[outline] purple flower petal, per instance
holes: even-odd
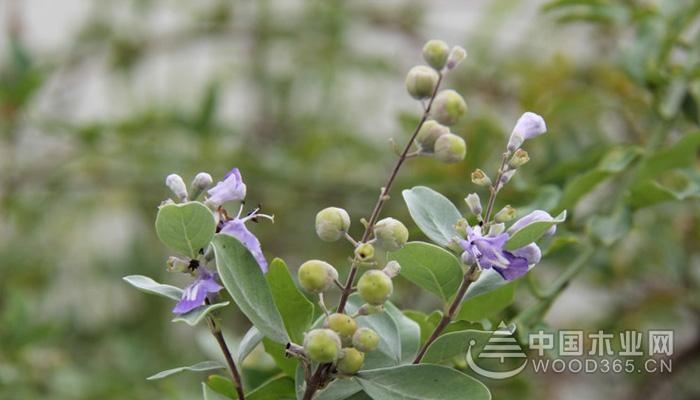
[[[553,220],[552,216],[546,212],[541,210],[536,210],[524,216],[514,223],[511,226],[507,231],[510,236],[514,234],[528,225],[537,222],[544,221],[548,222]],[[545,234],[549,235],[553,235],[556,231],[556,225],[552,225]]]
[[[515,250],[511,252],[514,256],[526,259],[528,264],[531,265],[538,264],[542,258],[542,254],[540,248],[536,244],[532,243],[530,244]]]
[[[171,311],[175,314],[183,314],[203,305],[204,305],[205,299],[209,293],[218,293],[223,287],[216,282],[214,274],[201,267],[199,267],[200,275],[194,282],[185,288],[181,299]]]
[[[235,238],[243,244],[252,254],[258,263],[263,273],[266,273],[268,269],[268,264],[262,252],[261,245],[259,241],[246,227],[243,220],[239,219],[236,219],[225,222],[220,232],[220,233],[229,235]]]
[[[512,252],[504,250],[509,236],[506,232],[493,237],[481,235],[481,227],[467,227],[467,239],[459,242],[460,246],[465,250],[461,257],[464,262],[468,264],[478,261],[479,265],[485,269],[494,268],[505,280],[513,280],[525,274],[528,270],[530,265],[533,265],[539,262],[541,258],[541,252],[538,246],[534,244],[527,245]]]
[[[524,258],[515,256],[511,253],[507,251],[503,253],[509,262],[506,268],[500,267],[493,267],[505,280],[513,280],[518,278],[522,276],[529,271],[528,261]]]
[[[223,181],[219,181],[215,186],[207,191],[208,195],[207,201],[215,206],[219,206],[228,201],[239,201],[244,199],[246,194],[246,186],[243,182],[240,172],[237,168],[234,168],[227,173]]]

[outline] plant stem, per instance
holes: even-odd
[[[446,327],[452,320],[459,307],[466,292],[469,287],[477,278],[476,272],[478,268],[476,264],[472,265],[464,276],[457,293],[450,306],[447,313],[442,317],[430,336],[423,345],[413,361],[413,364],[417,364],[421,361],[430,345],[436,340]]]
[[[239,400],[244,400],[245,396],[242,385],[242,380],[234,360],[222,334],[221,329],[214,318],[208,315],[208,324],[212,333],[216,340],[225,358],[229,368],[231,371],[234,383]],[[209,304],[208,298],[206,303]]]
[[[503,155],[502,162],[495,179],[491,184],[489,201],[488,202],[484,220],[487,225],[489,223],[491,214],[494,206],[496,197],[500,189],[499,184],[501,178],[502,178],[506,164],[510,155],[510,151],[506,151]]]
[[[392,188],[399,171],[404,162],[409,158],[409,153],[420,130],[429,117],[433,103],[443,79],[443,74],[439,73],[438,81],[420,120],[392,169],[385,185],[381,188],[380,193],[365,227],[360,243],[365,243],[370,239],[374,225],[377,221],[384,205],[389,198],[389,194]],[[309,381],[307,381],[307,387],[303,399],[306,400],[311,400],[316,392],[328,378],[332,364],[320,364]],[[348,299],[353,290],[353,284],[358,271],[358,265],[357,260],[353,260],[347,279],[343,287],[337,310],[338,313],[343,313]]]
[[[438,81],[419,122],[416,126],[409,140],[402,151],[393,168],[385,185],[381,188],[380,193],[366,226],[360,242],[364,243],[370,239],[372,232],[372,228],[377,221],[384,205],[388,199],[391,190],[400,169],[407,158],[417,135],[421,128],[428,118],[435,98],[443,79],[443,74],[439,72],[439,77]],[[348,298],[352,291],[351,289],[358,269],[357,263],[353,262],[351,266],[350,271],[339,301],[337,312],[341,314],[344,310]]]

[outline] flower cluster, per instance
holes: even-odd
[[[212,211],[217,221],[217,232],[234,237],[244,245],[253,256],[263,272],[267,272],[268,264],[262,252],[261,244],[255,235],[248,230],[245,223],[259,217],[272,219],[272,217],[264,214],[260,214],[258,209],[242,217],[242,204],[236,217],[230,218],[223,207],[225,202],[242,202],[246,194],[246,186],[238,169],[234,168],[225,175],[224,179],[211,188],[207,190],[207,196],[204,202]],[[176,314],[184,314],[204,305],[208,296],[214,296],[223,288],[218,281],[217,274],[203,265],[208,256],[204,253],[197,259],[189,260],[177,257],[171,257],[168,261],[168,270],[172,272],[182,272],[192,274],[196,279],[185,288],[181,299],[171,311]],[[200,173],[194,179],[190,188],[194,197],[190,197],[181,177],[175,174],[168,175],[165,182],[181,202],[194,201],[198,195],[213,183],[210,174]]]

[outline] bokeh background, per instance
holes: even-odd
[[[162,181],[174,171],[188,179],[205,170],[216,178],[238,165],[248,185],[248,202],[276,215],[275,225],[263,222],[253,227],[269,257],[283,257],[293,269],[307,258],[322,258],[343,267],[349,250],[341,244],[322,244],[313,233],[314,212],[328,204],[347,207],[359,231],[359,218],[367,216],[394,156],[387,140],[405,141],[421,110],[404,92],[404,73],[420,60],[420,50],[426,39],[437,38],[465,47],[470,55],[446,83],[465,96],[471,111],[455,129],[469,145],[466,162],[446,166],[429,159],[413,159],[402,172],[397,188],[423,184],[440,190],[458,204],[473,188],[467,177],[475,167],[493,171],[512,125],[521,113],[530,109],[545,116],[550,133],[526,145],[532,160],[504,192],[498,204],[570,209],[570,217],[545,262],[529,275],[542,287],[556,280],[578,255],[577,240],[593,244],[594,254],[551,303],[538,326],[589,330],[675,329],[673,375],[524,375],[507,383],[487,382],[497,398],[550,399],[651,398],[697,399],[700,395],[700,295],[700,187],[698,153],[700,74],[700,2],[691,0],[570,1],[456,0],[424,1],[256,0],[164,1],[0,0],[0,399],[187,399],[200,397],[197,373],[150,383],[144,378],[162,369],[194,363],[216,354],[205,332],[170,322],[172,303],[134,291],[120,277],[140,273],[179,286],[186,281],[164,271],[165,249],[157,240],[153,226],[156,207],[169,194]],[[682,141],[687,141],[645,176],[648,186],[634,187],[637,161]],[[436,304],[404,281],[394,299],[402,306],[428,311]],[[539,301],[521,284],[511,305],[493,320],[508,320]],[[247,329],[247,323],[232,309],[227,311],[226,326],[232,342]],[[384,213],[412,223],[397,194]]]

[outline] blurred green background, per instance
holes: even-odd
[[[236,165],[248,184],[248,205],[260,204],[276,221],[254,226],[268,258],[283,257],[293,269],[307,258],[326,259],[345,269],[349,249],[341,244],[325,244],[314,238],[314,212],[328,205],[347,207],[359,232],[359,218],[367,216],[394,157],[387,139],[404,142],[422,109],[403,92],[404,73],[420,60],[420,50],[426,39],[439,38],[466,48],[470,56],[446,82],[466,98],[471,111],[454,130],[468,141],[467,161],[447,167],[427,158],[411,160],[401,174],[394,197],[385,212],[413,226],[397,190],[422,183],[441,191],[458,204],[473,188],[468,173],[478,166],[493,173],[512,125],[524,110],[544,115],[550,133],[526,144],[532,160],[500,196],[498,206],[568,208],[570,217],[545,262],[529,275],[542,287],[555,280],[577,256],[579,241],[592,242],[595,252],[535,326],[591,330],[675,329],[673,375],[524,375],[507,383],[487,382],[497,398],[548,399],[650,398],[696,399],[700,394],[700,245],[698,102],[700,94],[700,1],[644,1],[341,1],[337,0],[177,1],[136,0],[119,2],[0,0],[0,399],[181,399],[198,398],[200,376],[192,374],[150,383],[144,379],[157,371],[217,356],[206,333],[170,321],[172,303],[134,291],[120,279],[127,274],[142,274],[179,286],[187,281],[164,271],[166,252],[152,228],[156,207],[169,194],[162,181],[172,171],[189,179],[202,170],[217,178]],[[404,281],[394,299],[402,306],[429,311],[436,304]],[[493,320],[510,319],[537,301],[521,283],[514,303]],[[246,331],[247,323],[231,308],[225,316],[232,340]]]

